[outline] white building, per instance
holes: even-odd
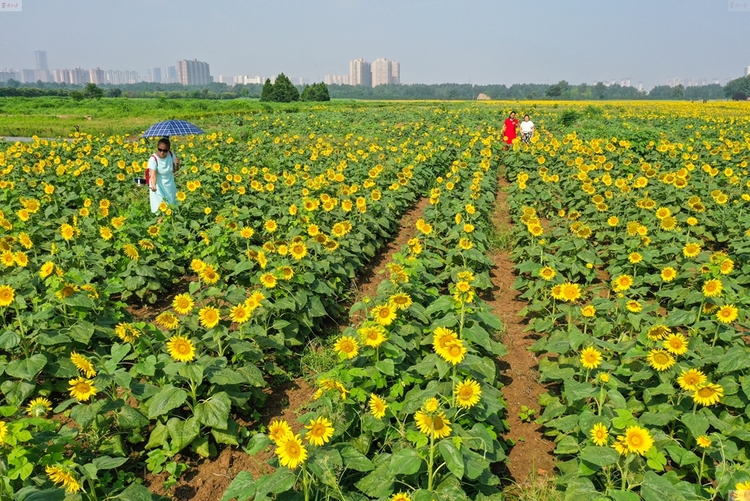
[[[219,83],[223,83],[229,85],[234,85],[234,77],[231,75],[220,75],[218,79]]]
[[[338,85],[349,85],[350,79],[349,75],[326,75],[323,82],[327,85],[337,84]]]
[[[750,66],[748,66],[745,70],[745,76],[750,76]]]
[[[368,87],[372,87],[372,75],[370,63],[361,58],[359,58],[350,62],[350,66],[349,79],[350,85]]]

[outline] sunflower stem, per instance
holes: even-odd
[[[434,458],[434,432],[432,432],[430,438],[430,450],[428,468],[428,485],[427,487],[428,491],[432,491],[433,481],[433,476],[434,474],[433,470]]]
[[[307,471],[305,466],[303,466],[302,471],[303,488],[304,492],[304,497],[305,501],[309,501],[309,487]]]
[[[701,459],[698,475],[698,482],[701,486],[702,484],[702,478],[706,452],[705,448],[704,448]]]

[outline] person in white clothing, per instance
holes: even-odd
[[[535,129],[534,123],[530,120],[530,116],[528,114],[524,115],[524,120],[520,124],[521,139],[525,143],[530,143],[531,137],[533,136]]]

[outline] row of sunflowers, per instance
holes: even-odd
[[[550,392],[541,397],[541,418],[548,436],[555,441],[560,483],[569,498],[638,501],[715,499],[746,495],[750,489],[750,344],[748,335],[750,223],[747,209],[750,198],[748,119],[742,107],[714,106],[717,115],[699,116],[689,106],[649,113],[664,126],[662,134],[645,142],[631,130],[648,124],[629,117],[617,134],[603,136],[596,131],[545,130],[531,145],[515,145],[506,159],[517,243],[512,254],[519,273],[515,286],[528,303],[523,312],[528,322],[528,331],[539,336],[532,348],[540,357],[539,371]]]
[[[272,119],[250,116],[243,119],[242,142],[226,131],[173,141],[184,168],[177,176],[179,205],[150,214],[145,191],[132,182],[141,175],[153,145],[144,140],[76,134],[65,142],[35,138],[29,143],[13,143],[0,152],[0,255],[3,273],[0,282],[0,361],[2,404],[0,408],[0,499],[19,500],[63,492],[89,500],[117,494],[124,499],[145,495],[136,471],[165,472],[172,483],[184,470],[178,455],[214,456],[220,447],[240,445],[246,433],[238,423],[255,419],[264,402],[270,379],[288,374],[309,337],[320,335],[342,313],[351,280],[396,230],[400,216],[460,154],[472,155],[477,140],[464,126],[450,129],[424,123],[435,111],[405,109],[382,116],[372,112],[353,127],[345,114],[321,112]],[[155,302],[160,313],[154,318],[137,316],[137,305]],[[381,323],[395,313],[395,303],[384,302]],[[457,174],[447,191],[467,180]],[[464,248],[472,245],[467,233]]]
[[[390,499],[394,501],[425,501],[433,499],[502,499],[501,480],[496,473],[498,464],[507,458],[502,434],[506,427],[502,417],[505,409],[496,362],[507,350],[494,337],[503,326],[480,297],[481,291],[491,287],[488,232],[495,201],[498,149],[495,133],[473,132],[460,154],[436,180],[429,191],[429,204],[416,224],[416,235],[395,254],[375,295],[354,304],[349,312],[353,322],[335,339],[334,348],[341,360],[335,368],[317,378],[319,388],[307,413],[300,417],[301,433],[294,433],[295,422],[273,421],[266,434],[255,434],[247,451],[252,454],[272,445],[274,472],[254,480],[250,472],[240,472],[221,499],[263,499],[274,493],[277,499]]]

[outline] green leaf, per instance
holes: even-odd
[[[684,496],[665,478],[651,471],[647,471],[641,485],[641,495],[644,501],[686,501]]]
[[[237,501],[246,501],[255,495],[255,482],[251,473],[248,471],[243,470],[238,473],[227,488],[220,501],[230,501],[233,499],[237,499]]]
[[[581,459],[598,466],[608,466],[617,463],[620,455],[617,451],[610,447],[587,446],[582,450],[580,455]]]
[[[92,463],[94,467],[98,470],[105,470],[110,469],[117,468],[127,462],[128,458],[124,457],[115,458],[108,456],[104,456],[93,459]]]
[[[366,495],[372,498],[382,498],[390,495],[393,491],[394,476],[390,472],[390,463],[385,461],[374,470],[355,484],[356,488]]]
[[[251,437],[247,447],[243,450],[249,455],[254,455],[264,449],[271,444],[270,438],[266,435],[262,433],[258,433]]]
[[[394,376],[394,364],[393,360],[389,359],[384,359],[386,360],[381,360],[375,363],[375,367],[382,373],[389,376]]]
[[[451,439],[444,439],[439,442],[438,448],[449,470],[459,479],[463,478],[464,470],[463,456]]]
[[[614,501],[640,501],[641,498],[635,493],[631,491],[625,491],[618,490],[614,491],[608,491],[609,496],[613,498]]]
[[[133,483],[126,488],[117,496],[113,499],[118,499],[124,501],[152,501],[152,496],[148,489],[141,484]]]
[[[23,501],[63,501],[65,497],[65,491],[61,488],[53,488],[34,492],[25,497],[19,498]]]
[[[227,430],[227,422],[231,408],[231,400],[226,392],[220,392],[201,403],[195,406],[194,413],[199,422],[205,425],[216,429],[223,430]]]
[[[390,465],[390,472],[394,475],[409,475],[417,473],[420,469],[423,463],[422,459],[414,449],[410,448],[405,448],[396,452],[391,456]]]
[[[200,431],[200,425],[197,419],[193,417],[184,420],[174,417],[169,419],[166,426],[172,441],[172,449],[176,451],[180,451],[189,445],[198,435]]]
[[[213,428],[211,429],[211,433],[217,443],[231,445],[239,445],[238,439],[239,431],[239,424],[231,418],[227,422],[227,430],[220,430]]]
[[[343,461],[344,465],[348,468],[361,472],[366,472],[374,470],[374,466],[369,459],[350,444],[346,443],[340,443],[335,445],[339,451]]]
[[[693,436],[693,437],[697,437],[706,433],[709,427],[709,422],[707,418],[700,414],[684,413],[680,421],[685,425]]]
[[[269,493],[274,494],[285,492],[292,488],[295,482],[296,477],[292,471],[285,467],[280,467],[272,475],[265,475],[258,479],[256,483],[256,488],[255,501],[264,501]]]
[[[313,453],[307,465],[309,469],[318,480],[324,484],[333,487],[337,487],[337,478],[334,472],[340,470],[342,465],[342,459],[339,453],[336,449],[327,449],[319,448]]]
[[[47,363],[47,358],[42,354],[36,354],[26,359],[10,361],[5,370],[6,374],[15,378],[23,379],[29,381],[33,381],[39,373],[40,373]]]
[[[170,411],[184,404],[188,396],[187,392],[171,385],[168,385],[163,388],[149,400],[148,417],[150,419],[154,419],[159,416],[167,414]]]
[[[208,436],[203,435],[198,437],[191,442],[191,450],[200,456],[206,458],[210,457],[210,445]]]
[[[726,354],[721,359],[717,368],[717,373],[722,374],[747,369],[750,365],[750,349],[744,347],[736,346],[727,350]]]
[[[674,461],[680,466],[688,466],[692,464],[700,463],[700,458],[696,454],[681,447],[677,445],[671,445],[664,448],[669,454],[673,461]]]
[[[564,501],[592,501],[602,496],[596,490],[590,479],[583,477],[575,478],[570,481],[567,486],[564,495]]]

